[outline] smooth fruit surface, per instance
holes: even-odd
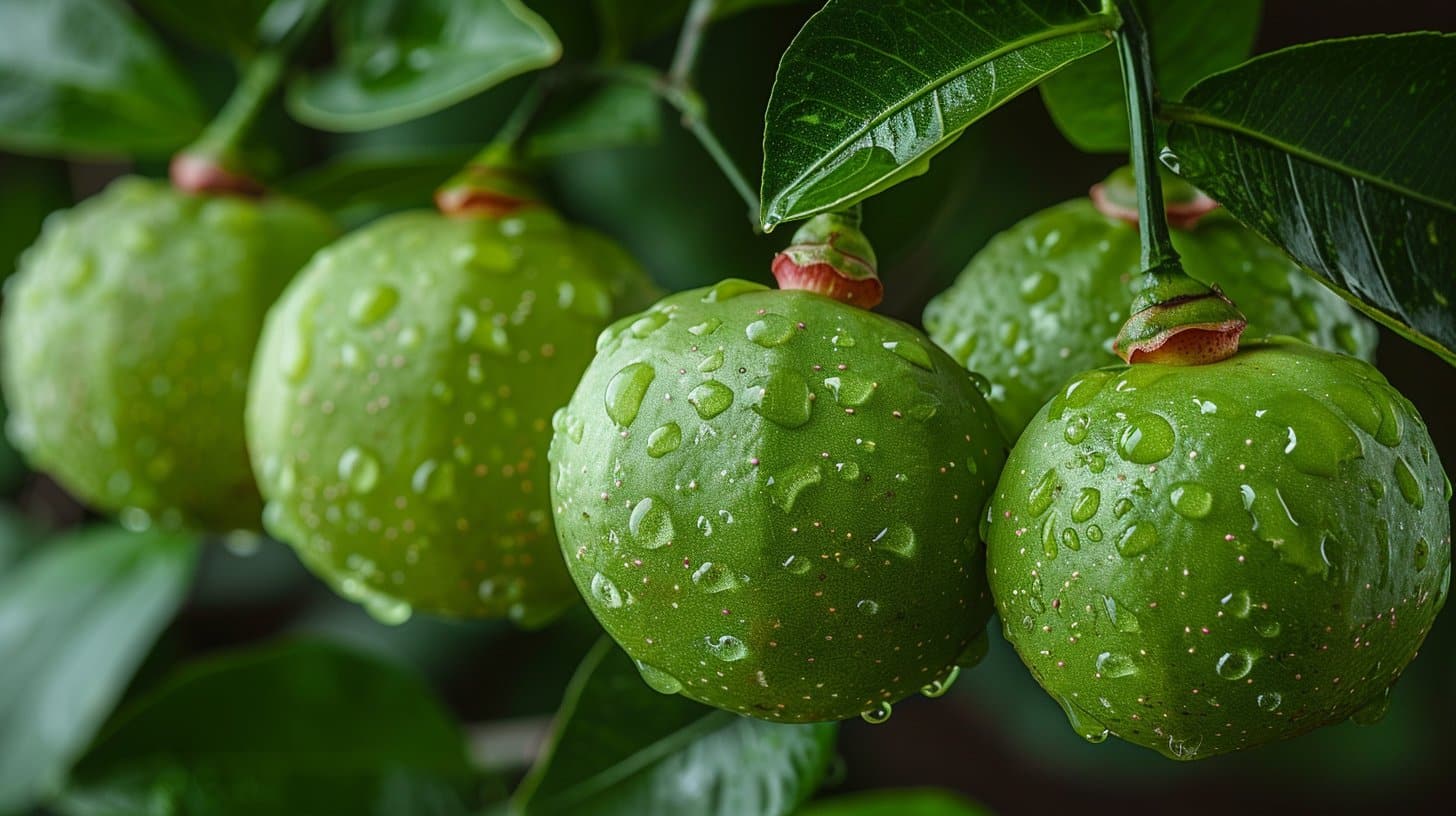
[[[1074,199],[1031,216],[992,239],[972,260],[950,288],[932,300],[923,315],[928,334],[960,363],[990,380],[989,400],[1012,440],[1059,385],[1078,372],[1119,362],[1111,342],[1128,316],[1131,278],[1138,273],[1139,248],[1137,227],[1099,213],[1088,199]],[[1374,325],[1253,232],[1220,211],[1204,217],[1192,231],[1173,230],[1173,240],[1188,274],[1206,284],[1218,283],[1249,319],[1244,336],[1250,340],[1273,334],[1294,335],[1322,347],[1372,360],[1377,337]]]
[[[8,290],[4,337],[4,387],[11,411],[8,433],[28,459],[91,505],[119,513],[128,526],[189,524],[220,531],[258,528],[261,503],[250,471],[244,439],[243,415],[248,373],[264,314],[293,273],[337,231],[320,211],[277,196],[260,200],[184,195],[157,181],[126,177],[76,208],[48,217],[41,238],[23,257],[20,271]]]
[[[651,686],[754,717],[800,722],[887,715],[889,704],[921,689],[936,693],[959,663],[976,660],[990,606],[976,524],[1005,454],[989,408],[966,373],[918,331],[904,324],[809,292],[772,290],[738,279],[670,296],[642,314],[616,323],[598,341],[598,354],[567,407],[556,415],[551,455],[553,500],[562,550],[578,588],[605,628],[636,661]]]
[[[1413,657],[1446,599],[1450,580],[1450,488],[1422,419],[1373,367],[1357,359],[1289,339],[1249,345],[1232,359],[1204,366],[1120,366],[1086,372],[1071,380],[1031,422],[1010,456],[987,517],[988,571],[1006,635],[1039,682],[1061,703],[1080,734],[1095,741],[1109,733],[1180,759],[1204,757],[1289,737],[1350,717],[1373,719],[1383,712],[1389,689]]]
[[[546,456],[552,411],[564,403],[591,356],[594,339],[617,311],[617,301],[651,296],[652,286],[624,254],[606,239],[568,226],[548,210],[534,209],[503,219],[449,219],[429,211],[395,215],[352,234],[317,255],[270,313],[254,371],[248,409],[249,442],[267,507],[265,524],[338,589],[386,620],[400,620],[414,610],[457,616],[509,616],[526,626],[543,622],[577,598],[558,553],[551,521]]]

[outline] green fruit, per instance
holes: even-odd
[[[277,196],[260,200],[186,195],[156,181],[126,177],[72,210],[48,217],[41,238],[25,255],[8,291],[4,338],[4,387],[11,414],[7,430],[20,451],[69,490],[97,508],[119,512],[127,526],[188,524],[219,531],[258,526],[261,507],[244,443],[243,413],[249,368],[265,311],[296,270],[337,232],[322,212]]]
[[[267,508],[263,518],[270,532],[293,545],[307,565],[383,619],[401,621],[412,609],[453,616],[509,616],[526,626],[543,622],[577,599],[557,550],[551,522],[546,459],[552,412],[566,401],[592,354],[593,340],[617,312],[616,301],[650,295],[652,286],[618,248],[596,235],[569,227],[550,211],[535,208],[505,219],[450,219],[431,212],[402,213],[366,227],[318,254],[270,312],[253,374],[248,409],[248,439]]]
[[[958,361],[990,380],[989,399],[1009,438],[1014,439],[1059,385],[1078,372],[1118,362],[1111,343],[1127,317],[1131,277],[1138,272],[1139,242],[1136,227],[1099,213],[1088,199],[1076,199],[1031,216],[995,237],[973,258],[952,286],[932,300],[924,312],[928,334]],[[1249,319],[1246,338],[1287,333],[1323,347],[1372,360],[1377,336],[1374,326],[1250,229],[1220,211],[1204,217],[1192,231],[1173,230],[1173,240],[1188,273],[1202,282],[1219,284]]]
[[[1450,579],[1450,489],[1425,426],[1411,405],[1365,362],[1289,339],[1249,345],[1227,361],[1201,366],[1123,365],[1087,372],[1071,380],[1031,421],[1011,454],[987,516],[988,572],[1006,635],[1042,686],[1061,703],[1082,735],[1095,741],[1110,733],[1178,759],[1200,758],[1283,739],[1350,717],[1373,720],[1383,711],[1389,689],[1415,654],[1447,596]]]
[[[776,290],[729,279],[713,287],[671,295],[642,314],[617,323],[598,340],[598,354],[566,408],[557,414],[551,451],[553,500],[561,546],[576,585],[605,628],[634,659],[651,686],[754,717],[796,722],[888,716],[889,704],[921,689],[937,694],[958,667],[979,657],[990,607],[976,522],[1003,460],[1004,442],[983,399],[966,373],[918,331],[904,324],[809,292]]]

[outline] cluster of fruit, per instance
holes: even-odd
[[[525,198],[489,208],[396,214],[339,240],[325,216],[280,196],[198,195],[131,178],[48,222],[9,293],[3,378],[16,446],[80,497],[136,526],[154,523],[225,530],[263,525],[334,586],[387,621],[424,612],[544,623],[581,596],[654,688],[755,717],[791,722],[888,717],[891,704],[915,692],[936,696],[985,652],[992,609],[1025,662],[1089,740],[1113,734],[1182,758],[1232,751],[1378,711],[1444,602],[1450,579],[1450,488],[1420,416],[1370,365],[1374,329],[1261,240],[1218,212],[1176,236],[1191,275],[1219,283],[1245,310],[1255,333],[1299,336],[1248,343],[1234,358],[1206,365],[1118,364],[1110,343],[1125,319],[1137,232],[1087,201],[1072,201],[1027,219],[991,242],[925,314],[930,334],[866,310],[879,298],[873,255],[853,224],[821,215],[773,265],[784,289],[733,280],[663,298],[618,247]]]

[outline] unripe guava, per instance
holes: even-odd
[[[1139,271],[1139,243],[1137,227],[1100,213],[1086,198],[1062,203],[1027,218],[992,239],[972,260],[950,288],[931,300],[923,319],[930,336],[966,367],[990,380],[989,398],[1008,436],[1013,440],[1059,384],[1081,371],[1118,362],[1111,343],[1128,316],[1131,280]],[[1369,360],[1373,358],[1377,335],[1373,325],[1256,233],[1244,227],[1220,210],[1203,217],[1192,230],[1173,230],[1172,238],[1188,274],[1204,283],[1218,284],[1248,317],[1247,338],[1283,333]]]
[[[281,197],[254,199],[187,195],[156,181],[125,177],[84,203],[48,218],[39,241],[25,254],[8,290],[4,337],[4,388],[10,408],[9,435],[29,460],[83,500],[105,511],[119,511],[127,526],[188,524],[218,531],[258,528],[261,503],[251,475],[244,439],[243,414],[248,373],[264,313],[297,269],[337,232],[326,216],[307,205]]]
[[[1032,420],[1011,453],[987,516],[988,572],[1006,635],[1044,689],[1059,701],[1082,736],[1098,741],[1109,733],[1177,759],[1201,758],[1283,739],[1350,717],[1373,719],[1383,712],[1390,688],[1414,656],[1447,597],[1450,580],[1450,486],[1424,424],[1412,406],[1368,363],[1290,339],[1248,345],[1229,360],[1201,366],[1131,365],[1092,370],[1072,378]]]
[[[564,403],[591,356],[594,338],[619,310],[618,302],[651,296],[652,286],[623,252],[601,236],[568,226],[546,209],[532,208],[506,218],[449,218],[429,211],[394,215],[349,235],[314,258],[267,317],[248,404],[249,443],[267,507],[264,518],[270,532],[294,546],[307,565],[383,619],[401,621],[412,609],[452,616],[508,616],[527,626],[542,623],[577,599],[557,549],[551,521],[546,458],[552,412]]]
[[[918,331],[900,322],[810,292],[777,290],[729,279],[713,287],[675,294],[602,333],[595,358],[567,407],[556,414],[551,454],[554,511],[563,553],[577,586],[606,630],[633,657],[650,685],[748,716],[794,722],[888,716],[889,704],[921,689],[936,694],[961,663],[978,659],[990,608],[976,523],[1004,457],[1004,441],[971,377]]]

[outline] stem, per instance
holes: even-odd
[[[494,137],[477,158],[481,158],[495,151],[505,151],[513,155],[521,138],[540,110],[547,95],[546,80],[538,80],[530,86],[512,110]]]
[[[1142,268],[1147,271],[1166,268],[1169,273],[1183,274],[1177,253],[1172,244],[1163,201],[1162,185],[1157,169],[1157,152],[1153,119],[1153,107],[1157,94],[1152,72],[1148,39],[1134,3],[1130,0],[1116,0],[1124,22],[1115,35],[1128,111],[1131,161],[1138,191],[1138,210]]]
[[[259,113],[282,79],[286,62],[285,55],[278,50],[262,52],[249,61],[243,71],[238,84],[224,106],[195,142],[182,152],[212,159],[229,168],[237,168],[239,164],[240,146]]]
[[[717,0],[693,0],[686,15],[675,53],[667,77],[670,84],[688,88],[691,84],[691,78],[705,30],[710,22],[717,5]]]

